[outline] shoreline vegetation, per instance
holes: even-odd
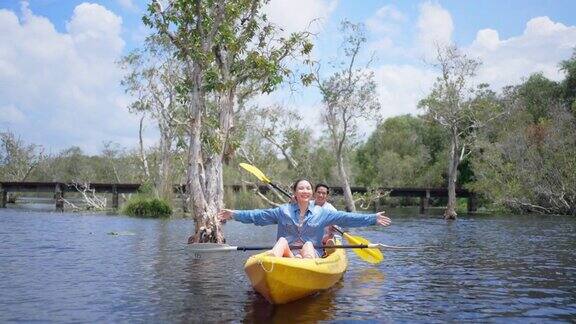
[[[112,215],[122,214],[135,217],[152,218],[189,218],[193,217],[189,211],[185,211],[181,197],[174,196],[172,201],[167,202],[156,198],[149,193],[138,193],[125,195],[120,200],[120,208],[115,209],[110,206],[111,194],[98,194],[99,198],[107,204],[101,208],[95,208],[88,203],[80,193],[68,192],[66,196],[69,203],[64,205],[64,211],[69,212],[87,213],[100,212]],[[49,193],[15,193],[8,202],[7,207],[17,208],[50,210],[54,209],[54,196]],[[225,192],[225,205],[235,209],[257,209],[273,207],[264,199],[257,199],[253,191],[235,191],[228,188]],[[383,208],[404,208],[418,210],[420,202],[418,198],[410,197],[380,197],[377,205]],[[440,211],[445,208],[446,198],[431,198],[430,203],[423,215],[435,215],[440,216]],[[478,215],[491,214],[502,214],[510,211],[504,208],[496,208],[492,205],[488,207],[482,206],[472,214]],[[345,210],[345,202],[343,196],[334,195],[330,198],[332,203],[338,210]],[[460,214],[467,214],[467,198],[458,198],[456,210]],[[370,206],[359,206],[358,212],[371,212],[377,209],[373,200]],[[273,193],[266,194],[268,200],[274,199]]]

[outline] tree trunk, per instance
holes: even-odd
[[[168,128],[164,127],[160,127],[161,136],[160,139],[160,156],[158,192],[160,198],[166,201],[171,204],[173,198],[172,169],[172,137],[169,132]]]
[[[140,157],[144,174],[145,176],[146,181],[150,181],[151,180],[150,175],[147,158],[145,153],[143,141],[143,121],[145,117],[143,115],[140,120],[139,127],[139,139]]]
[[[202,127],[202,117],[204,112],[205,96],[202,87],[201,67],[195,62],[190,74],[192,81],[192,87],[190,93],[190,102],[189,111],[190,115],[187,128],[189,137],[187,177],[186,190],[189,196],[188,203],[193,214],[195,229],[194,235],[189,238],[188,243],[199,243],[210,242],[223,243],[217,241],[215,234],[216,211],[209,203],[213,197],[207,196],[205,189],[205,177],[201,143]]]
[[[346,211],[351,212],[356,212],[354,201],[348,180],[348,178],[345,170],[343,158],[341,152],[337,157],[338,165],[338,169],[345,202]]]
[[[225,238],[222,231],[222,227],[217,218],[218,211],[223,208],[224,189],[223,182],[223,158],[230,129],[232,125],[232,119],[234,100],[234,89],[227,91],[220,99],[219,129],[216,130],[221,146],[219,150],[203,154],[201,143],[202,121],[202,113],[197,113],[190,121],[190,135],[189,158],[187,188],[191,198],[192,210],[194,214],[195,234],[189,238],[189,243],[203,243],[208,242],[225,243]],[[203,107],[203,95],[201,88],[196,88],[192,95],[192,103],[197,103],[198,107]]]
[[[199,131],[191,134],[190,142],[187,190],[190,195],[190,199],[189,204],[193,214],[195,229],[194,235],[189,238],[189,243],[204,243],[208,242],[219,243],[224,243],[225,241],[221,231],[221,227],[217,217],[217,213],[220,208],[220,204],[221,199],[217,189],[218,185],[222,181],[217,179],[221,176],[221,158],[215,155],[212,160],[202,162],[201,156],[200,131],[201,125],[197,118],[190,125]]]
[[[457,216],[456,210],[456,188],[457,174],[459,162],[458,141],[458,136],[456,131],[452,129],[449,160],[448,163],[448,203],[444,214],[444,218],[448,220],[455,220]]]

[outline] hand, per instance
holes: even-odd
[[[222,209],[218,214],[217,216],[218,218],[221,222],[225,222],[228,220],[234,219],[233,218],[234,214],[233,210],[226,209]]]
[[[386,216],[385,211],[383,211],[378,213],[377,212],[377,217],[376,224],[382,226],[387,226],[391,225],[391,220],[390,218]]]

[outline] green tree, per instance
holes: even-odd
[[[521,212],[532,212],[556,214],[576,214],[576,174],[573,170],[576,166],[576,119],[566,108],[565,102],[552,85],[556,84],[538,74],[529,78],[523,83],[517,86],[507,88],[502,97],[506,113],[502,118],[482,131],[476,144],[481,153],[471,160],[476,180],[470,187],[479,192],[497,204]]]
[[[291,72],[285,64],[291,55],[301,52],[308,53],[312,46],[303,34],[293,34],[287,38],[275,39],[277,28],[267,21],[261,9],[265,1],[257,0],[225,1],[221,0],[173,0],[165,8],[156,0],[148,6],[148,15],[144,17],[144,22],[159,34],[169,38],[175,49],[175,54],[184,66],[184,81],[179,87],[179,93],[186,106],[185,131],[183,135],[187,148],[187,191],[190,205],[194,215],[195,232],[189,242],[225,242],[217,216],[217,211],[223,207],[223,163],[226,154],[234,150],[230,140],[237,110],[241,105],[237,105],[252,93],[273,91]]]
[[[560,64],[560,69],[566,74],[565,78],[562,83],[562,87],[563,97],[565,101],[567,106],[571,109],[573,115],[576,116],[576,49],[575,49],[570,59],[562,61]]]
[[[435,151],[444,149],[441,145],[446,141],[441,137],[436,138],[437,142],[433,141],[427,142],[434,130],[427,129],[436,127],[421,118],[408,115],[395,117],[389,118],[379,125],[364,144],[357,150],[355,160],[358,166],[357,177],[356,179],[358,183],[371,187],[436,186],[442,184],[442,172],[438,167],[444,160],[432,160],[439,153]],[[429,148],[426,144],[433,145]]]
[[[549,108],[561,97],[562,90],[557,82],[552,81],[544,77],[542,73],[536,73],[532,75],[524,82],[516,88],[515,93],[517,99],[522,101],[522,105],[532,117],[535,124],[541,120],[550,118]]]

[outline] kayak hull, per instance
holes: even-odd
[[[304,297],[315,293],[322,290],[328,289],[338,282],[342,277],[347,268],[347,258],[345,249],[334,249],[335,251],[325,258],[308,259],[290,258],[285,258],[270,256],[265,252],[250,257],[245,264],[245,271],[254,289],[264,297],[272,304],[284,304]]]

